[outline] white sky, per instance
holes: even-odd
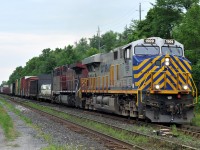
[[[41,53],[43,49],[48,48],[54,49],[57,47],[62,48],[77,41],[83,37],[89,38],[96,34],[99,25],[102,34],[110,30],[118,32],[122,32],[125,26],[130,24],[131,20],[137,20],[139,17],[139,2],[142,6],[142,18],[144,19],[148,10],[153,6],[149,3],[155,3],[155,0],[104,0],[33,0],[0,0],[0,72],[0,81],[7,81],[16,67],[25,65],[28,60],[35,56],[37,56]]]

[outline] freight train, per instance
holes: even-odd
[[[18,79],[12,86],[11,93],[15,95],[40,99],[46,99],[53,102],[81,108],[102,111],[130,117],[150,120],[151,122],[168,123],[189,123],[193,117],[193,113],[194,107],[197,102],[197,89],[191,75],[191,63],[184,55],[184,46],[176,40],[170,39],[164,39],[157,37],[152,37],[150,38],[137,40],[125,45],[114,49],[107,53],[99,53],[84,59],[80,62],[66,65],[55,68],[50,75],[28,76]]]

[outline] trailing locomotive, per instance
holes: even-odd
[[[114,49],[108,53],[102,53],[91,56],[78,63],[57,67],[52,72],[52,77],[48,79],[48,83],[44,83],[51,88],[44,89],[42,84],[38,85],[40,82],[40,77],[34,77],[34,80],[29,83],[27,87],[37,86],[35,94],[35,97],[41,98],[45,96],[40,93],[49,93],[44,97],[54,102],[87,109],[96,110],[113,113],[120,115],[150,120],[152,122],[160,122],[167,123],[171,122],[180,123],[189,123],[193,117],[193,111],[194,107],[197,102],[197,90],[191,75],[191,62],[184,57],[184,48],[182,44],[174,40],[163,39],[158,37],[151,37],[153,38],[141,39],[133,42],[121,47]],[[15,94],[20,96],[20,90],[23,86],[19,84],[23,79],[16,80],[15,89],[16,87]],[[33,93],[28,95],[34,96]],[[27,90],[30,92],[35,90]]]

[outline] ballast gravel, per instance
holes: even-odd
[[[52,104],[48,103],[43,103],[43,102],[40,104],[47,106],[54,108],[53,109],[61,111],[72,114],[77,115],[81,117],[85,117],[89,119],[96,120],[100,122],[101,122],[119,127],[133,131],[141,132],[145,134],[152,135],[156,137],[157,135],[154,133],[153,132],[154,129],[151,127],[145,127],[141,125],[141,128],[139,125],[124,123],[126,122],[118,121],[113,119],[102,117],[99,115],[94,115],[87,113],[88,112],[81,109],[70,108],[70,107],[60,105],[56,105],[56,106]],[[170,138],[166,137],[161,137],[167,140],[171,140],[171,141],[179,143],[181,142],[186,145],[194,146],[200,149],[200,142],[194,138],[188,138],[185,136],[183,136],[181,141],[181,138],[173,137]]]

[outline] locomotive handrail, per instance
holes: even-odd
[[[198,91],[194,81],[192,77],[191,77],[193,85],[195,88],[196,93],[195,91],[196,95],[196,103],[193,104],[197,104],[198,102]]]
[[[138,107],[138,103],[139,99],[138,100],[139,96],[139,91],[141,91],[142,91],[140,88],[140,86],[142,87],[144,85],[147,79],[151,73],[149,71],[149,73],[143,83],[143,85],[142,83],[142,81],[138,87],[137,96],[137,100],[136,104]],[[141,92],[140,97],[141,104],[142,102],[143,104],[142,99],[142,92]],[[142,86],[141,85],[142,84]]]

